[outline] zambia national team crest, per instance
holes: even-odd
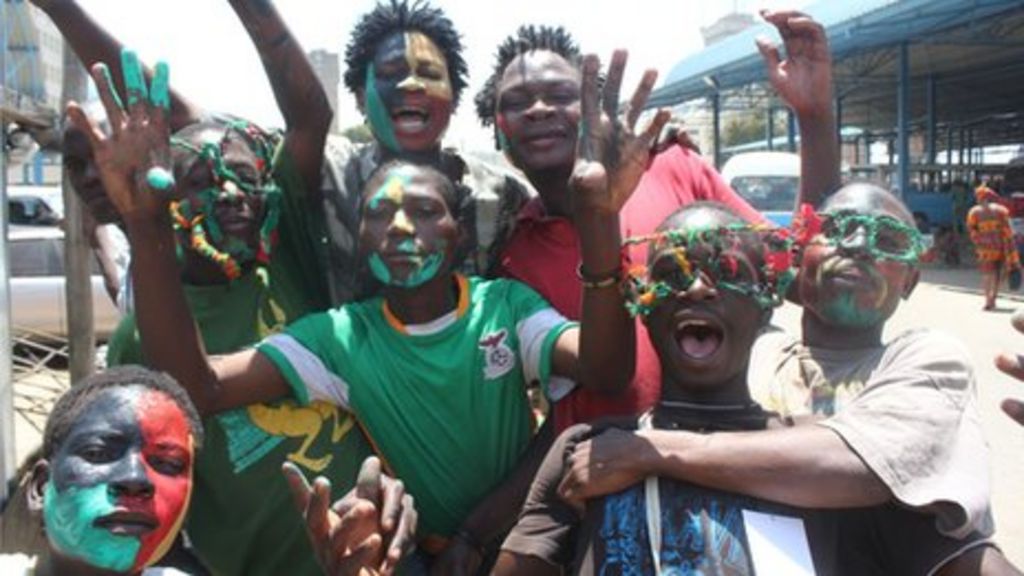
[[[513,351],[506,343],[508,333],[506,328],[486,335],[477,343],[484,353],[484,378],[490,380],[498,378],[508,373],[514,367],[515,359]]]

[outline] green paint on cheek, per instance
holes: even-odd
[[[369,258],[369,264],[371,272],[376,279],[386,285],[391,285],[391,280],[392,280],[390,272],[386,265],[377,253],[372,253]]]
[[[423,259],[419,266],[402,284],[402,286],[412,288],[420,286],[433,279],[437,274],[443,261],[443,253],[439,252],[435,252]]]
[[[51,481],[46,487],[44,495],[44,521],[48,537],[54,548],[65,555],[79,559],[93,566],[119,572],[128,571],[134,564],[141,545],[138,538],[112,534],[93,525],[95,520],[113,512],[115,507],[108,484],[103,483],[87,487],[72,486],[62,492],[58,492]]]
[[[832,323],[841,326],[861,328],[872,326],[879,323],[882,318],[881,311],[874,309],[865,309],[858,305],[854,294],[844,292],[825,305],[822,310],[823,316]]]
[[[416,288],[428,282],[436,277],[444,260],[444,247],[439,251],[428,255],[417,262],[415,270],[403,279],[395,278],[379,254],[374,253],[369,256],[369,264],[371,272],[379,281],[386,285],[407,288]]]
[[[380,142],[389,149],[396,152],[401,151],[395,134],[392,120],[385,104],[377,88],[374,66],[370,64],[367,69],[365,85],[367,115],[372,131]]]

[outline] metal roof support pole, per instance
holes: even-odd
[[[927,164],[935,164],[937,155],[936,106],[936,83],[934,75],[927,76],[926,93],[927,117],[927,124],[926,128],[927,132]]]
[[[0,497],[7,499],[7,482],[16,472],[13,398],[12,347],[10,325],[9,270],[7,242],[7,174],[8,168],[5,154],[0,149]],[[8,91],[7,72],[7,56],[8,50],[7,25],[10,17],[7,13],[7,0],[0,0],[0,106],[5,106]],[[0,125],[0,137],[5,138],[4,128]]]
[[[907,42],[902,42],[899,47],[897,106],[897,130],[899,165],[898,170],[898,185],[901,196],[906,194],[909,189],[909,172],[910,164],[909,141],[909,126],[910,106],[909,95],[910,91],[909,50]]]
[[[958,164],[963,165],[965,162],[965,158],[966,130],[962,127],[959,132],[958,149]]]
[[[66,278],[65,303],[68,321],[69,369],[71,383],[77,383],[93,372],[95,361],[95,343],[90,262],[92,256],[83,221],[82,205],[73,190],[66,172],[63,177],[63,195],[66,221],[64,260]],[[87,78],[85,70],[70,47],[64,43],[64,70],[62,102],[66,104],[69,100],[84,101],[87,95]]]
[[[787,108],[787,142],[788,150],[793,153],[797,152],[796,141],[797,128],[795,115],[791,109]]]
[[[864,131],[865,153],[865,159],[864,164],[869,165],[872,163],[871,152],[872,139],[871,136],[872,136],[870,131]]]
[[[926,85],[926,105],[927,109],[926,120],[926,144],[927,148],[926,155],[926,163],[932,165],[936,163],[937,152],[936,107],[936,83],[934,75],[930,74],[927,78]],[[927,180],[930,188],[935,187],[937,177],[941,182],[941,175],[934,172],[928,172]]]
[[[722,165],[721,150],[721,110],[720,93],[716,90],[712,94],[713,134],[714,138],[713,143],[713,157],[715,169],[720,170]]]
[[[766,132],[765,136],[767,145],[767,151],[774,151],[774,107],[769,103],[766,110]]]
[[[853,150],[854,154],[854,164],[860,164],[860,159],[861,153],[860,149],[861,143],[861,136],[854,136],[854,146]]]
[[[951,123],[947,125],[946,134],[947,145],[946,154],[946,164],[951,166],[953,162],[953,152],[954,146],[953,127]]]

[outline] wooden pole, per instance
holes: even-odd
[[[91,281],[91,248],[84,229],[81,203],[72,188],[66,172],[63,177],[63,195],[65,210],[65,246],[64,257],[66,280],[66,307],[68,323],[69,357],[69,371],[72,384],[77,382],[94,372],[95,356],[95,337],[93,326],[92,290]],[[87,95],[87,74],[70,47],[64,43],[64,69],[61,101],[65,106],[69,100],[84,101]]]
[[[13,399],[12,346],[10,326],[10,309],[9,268],[7,242],[7,176],[8,166],[5,154],[0,150],[0,243],[0,317],[0,388],[0,482],[0,497],[7,498],[7,481],[16,473]],[[7,75],[7,30],[9,14],[6,1],[0,0],[0,107],[6,107],[8,90]],[[0,125],[0,137],[6,138],[5,128]]]

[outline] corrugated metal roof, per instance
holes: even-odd
[[[842,96],[844,124],[853,123],[876,132],[890,132],[895,123],[896,49],[904,41],[910,45],[912,121],[922,123],[925,110],[925,77],[932,76],[936,82],[940,125],[976,126],[975,144],[1020,141],[1024,136],[1024,114],[1020,103],[1024,101],[1024,4],[1019,0],[866,0],[853,3],[824,0],[804,9],[826,27],[835,66],[836,94]],[[766,24],[747,30],[676,64],[664,85],[651,96],[649,106],[669,105],[712,95],[715,83],[722,92],[767,81],[763,64],[753,40],[759,35],[779,38],[773,28]]]

